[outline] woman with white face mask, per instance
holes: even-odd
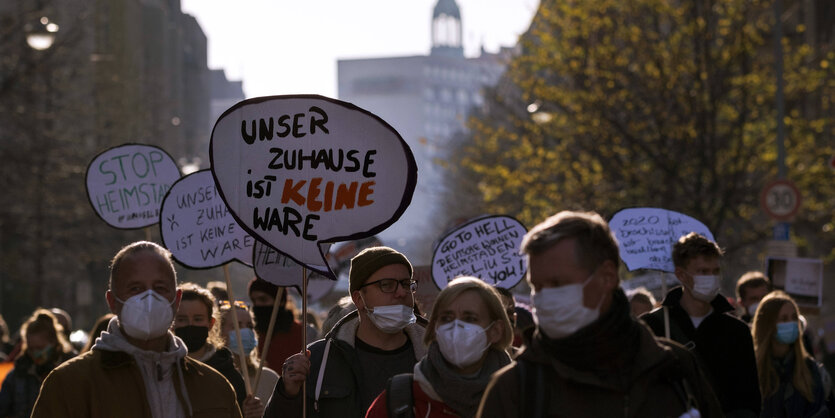
[[[278,374],[269,368],[263,366],[256,385],[256,378],[260,363],[257,334],[254,329],[253,315],[249,308],[244,302],[238,301],[232,303],[224,300],[220,305],[221,320],[220,333],[225,346],[234,353],[234,364],[238,371],[242,371],[242,367],[246,367],[250,385],[255,392],[255,396],[264,402],[257,417],[261,417],[266,407],[266,402],[270,397],[279,378]],[[241,336],[241,342],[245,356],[243,366],[237,353],[239,352],[234,323],[237,319]]]
[[[477,411],[480,400],[492,374],[512,361],[507,353],[513,338],[511,325],[497,291],[479,279],[471,277],[463,277],[454,280],[438,294],[430,318],[424,340],[429,349],[427,355],[415,365],[413,374],[395,376],[385,391],[379,395],[369,409],[366,417],[391,417],[389,412],[405,407],[413,408],[414,416],[429,417],[461,416],[472,417]],[[395,391],[403,390],[402,382],[412,383],[407,386],[412,392],[412,405],[395,404],[400,396],[393,396]]]
[[[826,404],[826,394],[819,369],[816,362],[806,351],[800,338],[801,332],[798,307],[789,295],[781,291],[774,291],[761,300],[753,319],[752,332],[757,360],[760,387],[763,399],[762,417],[808,417],[829,416]]]

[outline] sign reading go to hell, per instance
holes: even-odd
[[[164,244],[172,253],[175,259],[183,265],[193,268],[211,268],[236,260],[246,265],[252,265],[252,255],[255,239],[239,226],[218,194],[210,170],[201,170],[184,177],[174,183],[164,198],[161,209],[160,233]]]
[[[303,266],[299,264],[267,245],[257,241],[253,250],[253,266],[257,277],[279,286],[292,287],[298,289],[302,288]],[[309,303],[315,301],[330,292],[337,282],[312,270],[308,270],[307,274],[308,280],[307,294]],[[324,253],[328,253],[328,248],[323,248]]]
[[[434,252],[432,263],[432,276],[435,283],[442,290],[450,281],[459,276],[472,276],[477,277],[494,286],[511,288],[524,278],[527,270],[526,258],[519,253],[520,244],[526,232],[526,228],[517,220],[508,216],[488,216],[471,221],[457,228],[441,240]]]
[[[332,276],[318,243],[357,239],[378,233],[397,221],[411,201],[417,178],[417,168],[412,152],[399,134],[380,118],[351,104],[315,95],[261,97],[242,101],[226,111],[218,120],[213,130],[210,147],[211,168],[222,197],[241,226],[250,233],[296,261]]]
[[[617,212],[608,223],[619,245],[620,256],[630,271],[638,269],[650,269],[671,272],[675,270],[671,256],[673,244],[682,236],[694,231],[713,241],[713,235],[703,223],[689,216],[669,210],[657,208],[629,208]]]
[[[98,216],[111,226],[120,229],[137,229],[152,225],[159,221],[160,208],[165,195],[173,183],[180,178],[180,172],[174,160],[162,149],[151,145],[133,144],[125,144],[104,151],[95,157],[88,166],[86,177],[88,198]]]

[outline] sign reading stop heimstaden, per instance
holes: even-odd
[[[780,179],[772,182],[765,186],[761,195],[761,204],[763,208],[770,217],[776,220],[789,220],[796,214],[800,206],[801,198],[799,191],[791,181]]]

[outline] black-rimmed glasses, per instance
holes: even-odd
[[[390,279],[383,279],[373,282],[364,284],[358,288],[360,289],[372,285],[377,284],[380,290],[384,293],[392,293],[396,292],[398,285],[413,292],[417,290],[417,282],[411,279],[400,279],[402,280],[388,278]]]

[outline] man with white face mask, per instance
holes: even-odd
[[[619,285],[619,254],[617,244],[606,222],[598,214],[564,211],[553,216],[531,229],[522,241],[521,250],[528,258],[528,279],[532,292],[533,315],[537,326],[526,334],[526,346],[515,362],[495,374],[482,399],[477,417],[612,416],[635,417],[695,417],[696,411],[703,417],[721,416],[717,400],[691,353],[676,343],[656,339],[648,328],[630,314],[630,305]]]
[[[414,292],[416,288],[411,264],[404,255],[388,247],[372,247],[364,250],[352,259],[349,277],[350,295],[357,309],[340,320],[324,338],[308,346],[309,358],[302,353],[291,356],[284,362],[282,375],[263,417],[294,417],[302,415],[301,385],[306,385],[307,415],[313,417],[361,417],[384,388],[388,379],[397,374],[412,372],[415,363],[427,353],[423,341],[426,321],[414,314]]]
[[[111,264],[110,288],[105,295],[111,311],[116,314],[90,351],[55,369],[44,382],[32,416],[37,417],[176,417],[204,416],[207,412],[215,416],[241,417],[234,390],[227,380],[212,368],[186,357],[187,348],[184,342],[169,331],[182,294],[176,287],[176,274],[168,250],[154,243],[142,241],[127,245],[115,256]]]
[[[733,417],[759,416],[761,401],[756,363],[751,332],[746,324],[734,316],[734,308],[719,292],[721,281],[720,259],[724,253],[716,243],[697,233],[691,233],[682,237],[673,245],[672,255],[676,276],[682,285],[669,291],[664,300],[661,307],[641,317],[658,336],[664,336],[684,345],[693,351],[710,381],[726,416]]]

